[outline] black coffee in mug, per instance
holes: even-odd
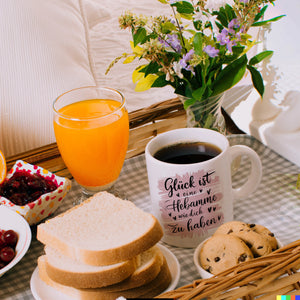
[[[164,162],[175,164],[191,164],[206,161],[216,156],[221,153],[221,149],[215,145],[209,143],[203,142],[184,142],[167,146],[157,151],[153,156],[157,159]]]

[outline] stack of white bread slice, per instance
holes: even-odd
[[[120,199],[107,192],[100,192],[80,204],[53,218],[37,226],[37,239],[45,245],[45,253],[38,258],[39,278],[47,284],[74,299],[96,299],[106,300],[115,299],[121,296],[128,298],[149,298],[159,295],[168,287],[171,281],[171,276],[167,262],[158,244],[163,234],[162,228],[154,216],[141,210],[129,201]]]

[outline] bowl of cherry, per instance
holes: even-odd
[[[17,264],[23,257],[27,251],[30,245],[32,236],[30,227],[27,221],[20,215],[12,210],[8,208],[3,205],[0,205],[0,276],[1,276]]]
[[[62,202],[63,199],[70,189],[71,185],[71,181],[67,178],[60,177],[39,166],[33,165],[30,164],[21,160],[18,160],[9,172],[4,180],[0,185],[0,205],[2,204],[23,216],[30,225],[35,225],[55,212]]]

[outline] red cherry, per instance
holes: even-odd
[[[32,174],[28,171],[24,170],[17,170],[10,178],[5,180],[0,186],[0,195],[8,199],[12,202],[17,205],[25,205],[34,201],[38,199],[41,195],[46,193],[51,192],[57,188],[58,184],[49,178],[48,177],[44,177],[39,174]]]
[[[2,235],[0,238],[0,249],[6,246],[6,244],[2,239]]]
[[[17,243],[18,237],[17,233],[13,230],[9,230],[5,231],[1,238],[2,238],[2,241],[9,246],[14,247],[15,247]]]
[[[13,260],[14,256],[15,258],[15,253],[14,249],[8,246],[5,247],[0,250],[0,258],[4,263],[8,263]]]

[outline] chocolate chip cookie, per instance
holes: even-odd
[[[258,233],[250,229],[242,231],[236,232],[234,232],[229,235],[233,235],[241,239],[242,239],[252,252],[254,256],[254,257],[258,257],[266,255],[272,252],[272,247],[269,241],[261,235]]]
[[[238,232],[250,229],[249,224],[239,221],[229,221],[231,222],[227,222],[219,226],[215,233],[216,234],[229,234]]]
[[[272,249],[272,251],[276,250],[278,247],[278,245],[277,240],[275,236],[269,229],[262,225],[256,224],[249,224],[249,227],[255,232],[256,232],[261,235],[268,240],[271,245]]]
[[[200,252],[200,263],[203,268],[207,271],[215,275],[221,272],[242,262],[251,260],[253,258],[253,254],[245,243],[239,238],[233,235],[216,234],[211,237],[204,243],[202,248]]]

